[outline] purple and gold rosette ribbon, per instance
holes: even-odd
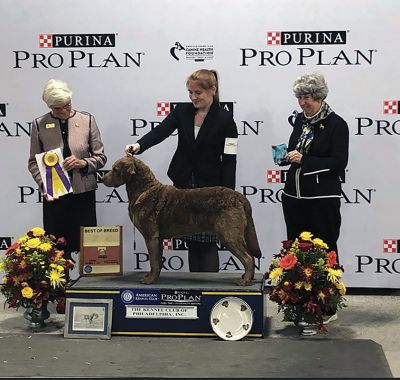
[[[45,166],[46,172],[46,185],[47,193],[53,197],[61,192],[63,194],[67,193],[71,189],[71,185],[69,180],[63,171],[59,163],[59,158],[57,154],[52,152],[47,152],[43,157],[43,161]]]

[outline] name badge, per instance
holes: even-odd
[[[53,123],[48,123],[45,125],[46,129],[55,128],[55,124]]]
[[[237,153],[237,145],[238,139],[236,138],[231,138],[227,137],[226,139],[225,137],[224,154],[236,155]]]

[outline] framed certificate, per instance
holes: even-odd
[[[122,226],[115,226],[81,227],[80,262],[80,275],[83,276],[108,275],[122,275],[123,271],[122,238]]]
[[[110,339],[111,337],[112,317],[113,299],[66,299],[66,316],[64,332],[64,338],[79,338]]]

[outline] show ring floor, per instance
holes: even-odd
[[[63,337],[65,316],[56,314],[54,305],[49,306],[51,315],[47,322],[47,327],[40,331],[32,332],[23,316],[23,310],[0,309],[0,377],[120,377],[143,378],[149,377],[214,378],[303,378],[310,377],[365,378],[400,377],[400,320],[400,298],[397,290],[385,295],[350,295],[346,297],[348,307],[340,311],[338,320],[328,325],[328,332],[309,337],[302,337],[297,327],[290,323],[282,322],[282,315],[277,313],[276,304],[271,303],[265,294],[265,311],[266,321],[264,338],[246,337],[240,341],[224,341],[217,337],[170,337],[112,336],[111,340],[88,339],[67,339]],[[0,297],[0,304],[4,304],[4,298]]]

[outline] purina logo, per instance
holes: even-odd
[[[8,249],[11,245],[11,242],[12,238],[10,237],[0,237],[0,250],[4,250]]]
[[[164,239],[163,242],[163,250],[166,251],[181,251],[188,250],[187,244],[186,244],[185,240],[184,240],[177,238],[172,238],[168,239]],[[226,247],[221,244],[221,242],[217,242],[218,250],[221,251],[226,251],[227,249]]]
[[[272,49],[264,49],[254,48],[247,46],[240,49],[241,54],[239,66],[277,67],[298,66],[350,66],[373,65],[377,53],[377,49],[358,49],[350,47],[347,38],[349,31],[270,31],[256,39]]]
[[[157,102],[156,105],[156,115],[159,116],[168,116],[170,112],[172,112],[173,109],[180,104],[190,104],[190,102]],[[233,115],[233,102],[220,102],[220,107],[224,109]]]
[[[400,105],[399,107],[400,101],[398,100],[384,100],[383,105],[383,113],[386,114],[399,114],[400,112]]]
[[[269,45],[331,45],[346,44],[346,31],[290,31],[276,32],[272,31],[267,33],[266,44]]]
[[[355,135],[361,136],[368,135],[374,135],[379,136],[383,135],[396,136],[400,135],[400,119],[393,120],[392,118],[386,118],[373,119],[369,117],[356,117],[355,119],[357,122]],[[400,115],[400,100],[383,100],[382,108],[381,109],[383,114],[388,115]],[[376,107],[380,107],[378,102]]]
[[[38,35],[38,45],[41,49],[39,53],[26,50],[11,49],[14,59],[13,69],[56,69],[61,68],[104,69],[129,68],[136,67],[140,68],[142,64],[142,59],[145,54],[144,52],[123,51],[115,49],[117,33],[93,34],[59,34],[43,33]],[[129,47],[133,46],[131,41]]]
[[[399,253],[400,244],[400,240],[394,239],[384,239],[383,242],[383,253]]]
[[[286,181],[287,170],[281,170],[271,169],[267,169],[266,172],[266,182],[269,183],[285,183]]]
[[[69,48],[76,47],[80,48],[87,47],[115,47],[115,34],[39,34],[39,48]]]
[[[6,104],[4,103],[1,104],[0,102],[0,117],[5,117],[6,115]]]

